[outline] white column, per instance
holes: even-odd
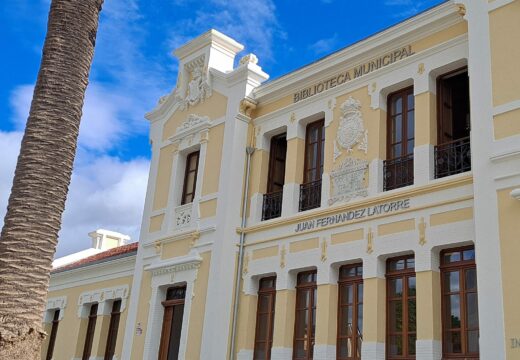
[[[430,144],[426,144],[414,148],[414,185],[425,185],[429,183],[434,177],[434,146]]]

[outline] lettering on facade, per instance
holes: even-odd
[[[514,349],[520,349],[520,338],[513,338],[509,339],[511,340],[511,348]]]
[[[332,77],[313,85],[299,91],[293,95],[293,102],[295,103],[318,94],[322,92],[335,87],[351,80],[355,79],[396,62],[412,55],[415,54],[412,50],[411,45],[409,45],[385,54],[353,68],[339,73]]]
[[[357,220],[391,212],[407,209],[410,207],[410,199],[405,199],[368,207],[328,216],[298,223],[295,229],[296,233],[308,230],[323,228],[329,226],[348,222],[353,220]]]

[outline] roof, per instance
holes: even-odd
[[[124,257],[135,255],[133,254],[137,252],[138,242],[134,242],[129,244],[113,248],[91,256],[82,259],[66,265],[53,269],[50,273],[56,273],[86,266],[109,261]]]

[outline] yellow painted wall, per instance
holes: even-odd
[[[337,336],[338,285],[334,284],[322,284],[317,287],[316,321],[315,345],[335,345]]]
[[[415,219],[406,219],[408,220],[403,220],[385,224],[378,225],[378,235],[381,236],[408,231],[415,230]]]
[[[348,242],[353,241],[360,240],[364,238],[364,230],[362,229],[357,229],[351,231],[343,232],[331,235],[331,244],[336,244]]]
[[[278,347],[293,348],[293,342],[294,327],[295,315],[296,291],[293,289],[289,290],[281,290],[276,292],[275,315],[273,339],[273,348]]]
[[[212,199],[207,201],[201,202],[199,204],[200,213],[200,217],[201,219],[215,216],[217,211],[217,199]]]
[[[489,15],[490,37],[492,76],[493,102],[495,106],[501,105],[516,100],[520,100],[520,68],[518,65],[518,59],[520,59],[520,48],[518,45],[520,42],[520,1],[514,1],[509,4],[492,11]]]
[[[245,295],[241,293],[239,312],[237,336],[237,354],[241,349],[254,350],[254,344],[256,325],[256,317],[258,297],[255,295]]]
[[[464,34],[467,33],[467,21],[463,21],[459,23],[445,29],[436,33],[421,39],[413,43],[412,44],[413,51],[418,52],[423,51],[436,45],[441,44],[451,39]]]
[[[155,216],[150,217],[149,231],[150,233],[153,232],[160,231],[162,227],[162,225],[164,218],[165,215],[164,214],[160,214]]]
[[[437,107],[435,94],[429,92],[425,92],[415,96],[415,146],[419,146],[427,144],[437,145]]]
[[[142,277],[141,287],[139,290],[139,309],[136,320],[136,328],[133,332],[134,336],[133,341],[131,355],[131,360],[142,360],[144,352],[144,344],[148,326],[149,304],[151,297],[151,279],[152,275],[150,272],[140,269],[138,270],[143,272]],[[139,335],[135,334],[138,326],[142,329],[142,333]]]
[[[277,100],[267,103],[262,103],[258,104],[257,108],[253,111],[252,115],[253,119],[270,113],[277,110],[282,108],[288,106],[293,103],[293,95],[288,95]]]
[[[209,140],[207,146],[204,174],[202,189],[202,196],[218,192],[223,143],[224,139],[224,130],[225,126],[223,122],[222,124],[211,128],[209,132]]]
[[[159,161],[156,180],[154,197],[152,210],[162,209],[166,207],[169,193],[170,179],[171,179],[173,162],[173,154],[176,149],[175,145],[169,145],[160,149],[159,156]]]
[[[518,307],[520,296],[519,266],[520,242],[519,238],[520,230],[520,202],[510,196],[510,191],[517,187],[497,191],[498,205],[500,244],[500,255],[502,275],[503,303],[504,308],[505,344],[507,359],[516,359],[520,358],[520,348],[512,348],[511,343],[512,339],[520,339],[520,313]]]
[[[297,138],[293,138],[287,141],[287,151],[286,155],[288,160],[286,161],[285,184],[294,183],[301,184],[303,181],[305,143],[304,139]],[[266,174],[263,176],[267,176],[267,172]]]
[[[252,256],[253,260],[256,260],[269,257],[273,257],[278,255],[278,246],[270,246],[272,247],[268,247],[254,250],[252,253]]]
[[[188,254],[191,248],[191,244],[192,240],[190,237],[187,237],[182,239],[166,243],[162,245],[161,258],[163,260],[186,255]]]
[[[494,128],[494,139],[499,140],[507,137],[514,136],[520,134],[520,108],[515,110],[511,111],[494,116],[493,122]]]
[[[363,321],[363,342],[385,342],[386,330],[386,283],[385,279],[379,278],[369,278],[364,280],[364,286]]]
[[[464,208],[433,214],[430,217],[430,226],[437,226],[460,221],[469,220],[473,218],[473,208],[469,207],[468,208]]]
[[[267,183],[269,160],[269,152],[261,149],[257,149],[253,154],[251,158],[250,187],[250,195],[257,193],[265,193],[267,190]]]
[[[311,239],[296,241],[289,244],[289,253],[293,253],[315,249],[319,247],[319,238],[311,238]]]
[[[69,360],[75,357],[81,357],[86,331],[87,319],[80,319],[78,316],[78,300],[81,293],[88,291],[125,285],[132,286],[132,277],[123,277],[117,279],[106,281],[102,281],[87,285],[73,287],[61,290],[49,292],[48,298],[67,296],[67,306],[64,311],[64,316],[59,325],[56,340],[53,360]],[[117,338],[116,355],[121,359],[121,348],[125,330],[129,302],[128,300],[126,309],[121,314]],[[98,332],[97,341],[93,345],[93,351],[99,348],[99,341],[105,341],[105,339],[101,339],[101,327],[102,322],[99,316],[96,326]],[[104,348],[100,351],[104,352]],[[92,351],[92,355],[96,354]]]
[[[417,340],[441,340],[442,331],[441,318],[441,298],[440,291],[441,287],[440,278],[440,273],[435,271],[421,271],[416,273],[416,300],[417,306],[416,310],[417,336]]]

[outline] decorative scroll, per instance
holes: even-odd
[[[366,176],[368,169],[368,161],[349,157],[343,161],[339,167],[331,172],[332,190],[332,195],[328,202],[331,205],[337,202],[347,202],[356,197],[366,197],[368,194],[366,184]]]

